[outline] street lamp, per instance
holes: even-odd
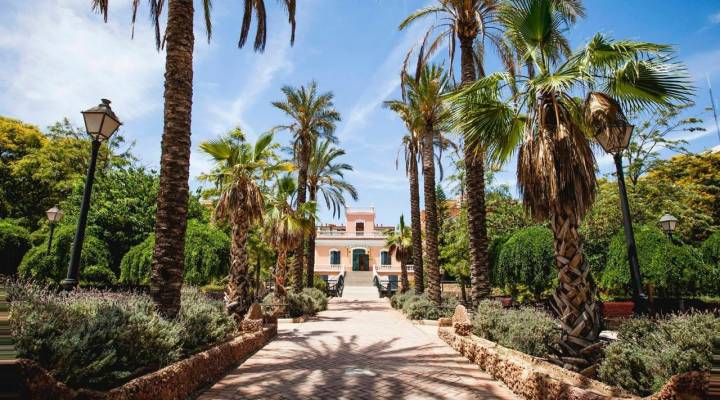
[[[623,223],[633,289],[633,300],[636,306],[636,312],[644,314],[647,310],[647,297],[643,290],[642,281],[631,219],[622,163],[622,153],[628,147],[634,126],[629,123],[623,114],[618,104],[612,99],[603,95],[595,94],[595,96],[591,95],[590,100],[605,106],[611,105],[607,108],[613,110],[594,122],[595,137],[605,152],[613,156],[617,174]]]
[[[64,215],[63,211],[58,207],[60,206],[56,205],[46,211],[47,216],[50,229],[50,231],[46,255],[50,255],[52,241],[54,233],[55,225],[61,221]]]
[[[120,127],[121,123],[112,110],[110,106],[110,101],[106,99],[102,99],[99,105],[82,112],[87,132],[92,138],[92,142],[91,159],[89,164],[75,238],[73,244],[70,261],[68,267],[67,278],[61,283],[66,290],[70,290],[76,286],[78,282],[78,272],[81,252],[84,239],[92,187],[96,166],[97,158],[101,142],[109,139],[117,130]]]
[[[675,217],[669,214],[665,214],[660,218],[659,222],[662,230],[667,234],[669,239],[671,240],[673,239],[672,235],[676,228],[678,221]]]

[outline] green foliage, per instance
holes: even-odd
[[[300,293],[288,292],[286,298],[286,312],[291,318],[295,318],[303,316],[311,316],[316,314],[317,310],[315,300],[307,294],[302,292]]]
[[[14,275],[24,255],[31,248],[30,234],[25,228],[15,223],[11,220],[0,220],[0,260],[2,260],[2,265],[0,265],[0,275]]]
[[[720,231],[716,231],[707,238],[702,244],[701,249],[705,262],[716,267],[716,268],[720,268]]]
[[[70,254],[75,232],[75,226],[61,225],[56,229],[51,248],[50,254],[46,256],[47,246],[47,241],[30,249],[25,255],[18,269],[19,276],[25,279],[31,279],[44,283],[53,284],[58,283],[65,278],[70,258]],[[109,268],[111,258],[110,253],[106,244],[88,232],[85,236],[80,259],[79,277],[81,285],[94,286],[106,286],[115,283],[115,276]]]
[[[313,300],[315,312],[319,312],[322,311],[327,310],[328,300],[327,296],[324,291],[322,291],[316,288],[306,288],[301,292],[305,295],[309,296]]]
[[[549,349],[558,339],[557,322],[547,313],[527,307],[516,309],[503,309],[501,304],[495,301],[485,300],[479,304],[473,320],[473,333],[486,339],[496,342],[500,345],[538,357],[546,357]]]
[[[451,317],[458,303],[455,298],[443,298],[440,308],[430,301],[425,293],[419,295],[407,293],[398,298],[398,303],[402,309],[403,313],[410,319],[415,320],[424,320],[422,319],[436,320],[442,317]]]
[[[327,289],[327,282],[319,277],[314,275],[313,280],[313,287],[323,293],[325,293]]]
[[[470,278],[469,263],[469,241],[467,219],[467,211],[464,207],[458,216],[445,219],[441,226],[439,246],[439,258],[440,264],[451,276],[465,280]]]
[[[203,285],[215,280],[220,280],[226,275],[229,267],[229,239],[225,233],[212,225],[204,224],[194,220],[189,220],[187,229],[185,247],[185,261],[184,278],[185,282],[195,285]],[[130,249],[120,263],[120,282],[125,284],[140,285],[145,285],[149,283],[152,257],[155,241],[153,233],[141,243]]]
[[[194,289],[183,290],[180,316],[175,320],[166,320],[159,315],[151,299],[147,296],[131,293],[117,293],[77,290],[70,293],[55,293],[26,284],[15,284],[9,290],[11,303],[10,318],[12,333],[16,341],[16,348],[20,357],[32,359],[53,373],[55,377],[73,387],[83,387],[102,390],[116,386],[136,376],[162,367],[177,360],[182,356],[200,350],[205,346],[225,339],[235,328],[233,320],[224,314],[222,304],[206,299]]]
[[[620,328],[617,341],[611,343],[605,350],[605,357],[598,370],[599,377],[603,382],[624,388],[638,395],[648,395],[657,391],[674,375],[685,372],[696,371],[708,371],[711,365],[713,341],[720,337],[720,319],[712,314],[696,313],[688,315],[678,315],[657,321],[641,318],[628,321]]]
[[[415,292],[412,288],[404,293],[397,292],[391,297],[390,301],[393,308],[398,309],[402,309],[405,301],[415,296]]]
[[[716,286],[712,281],[712,271],[703,261],[698,251],[690,246],[672,243],[658,228],[642,226],[635,229],[638,259],[644,283],[652,285],[656,293],[662,296],[680,296],[707,293],[708,289]],[[619,232],[612,239],[608,253],[608,263],[600,278],[600,285],[604,290],[617,294],[629,294],[630,276],[624,232]]]
[[[545,290],[553,287],[553,280],[556,276],[553,243],[553,234],[548,228],[541,226],[535,226],[517,230],[502,246],[493,276],[498,284],[509,288],[511,293],[516,293],[523,287],[530,291],[537,300]]]

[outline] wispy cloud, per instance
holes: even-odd
[[[81,109],[98,103],[100,97],[110,98],[125,123],[162,107],[162,97],[152,93],[161,93],[163,62],[163,56],[155,50],[149,24],[137,24],[135,40],[131,40],[128,19],[115,17],[127,16],[127,4],[119,4],[111,9],[112,18],[106,25],[98,15],[92,14],[88,3],[68,0],[43,0],[30,2],[18,2],[4,10],[0,20],[0,89],[3,93],[0,104],[3,113],[15,116],[45,126],[66,116],[79,123]]]
[[[720,24],[720,12],[716,12],[708,16],[708,21],[712,24]]]
[[[685,61],[692,78],[697,82],[705,80],[708,76],[712,79],[718,77],[720,74],[720,53],[720,48],[710,49],[710,50],[693,54],[686,58]]]

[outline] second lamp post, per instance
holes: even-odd
[[[643,289],[639,263],[637,255],[637,251],[632,224],[622,164],[622,153],[628,147],[634,126],[628,123],[624,115],[619,112],[614,120],[595,132],[597,140],[605,151],[613,156],[616,169],[621,209],[628,256],[635,309],[636,313],[643,314],[648,312],[648,301]]]
[[[92,189],[98,154],[102,141],[108,140],[117,130],[121,124],[120,122],[110,107],[110,101],[106,99],[102,99],[101,104],[82,112],[87,132],[92,137],[92,144],[91,157],[88,169],[78,221],[78,223],[72,248],[70,261],[68,267],[67,278],[63,280],[62,285],[66,290],[70,290],[78,285],[78,274],[80,259],[85,233]]]
[[[64,214],[62,210],[60,209],[58,205],[56,205],[46,211],[46,214],[48,219],[49,229],[50,229],[47,249],[46,251],[46,255],[50,255],[55,226],[62,220]]]

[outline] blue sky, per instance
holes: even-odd
[[[398,75],[405,52],[420,40],[425,28],[422,24],[402,33],[396,29],[400,21],[411,12],[429,2],[416,0],[299,0],[296,46],[289,47],[289,28],[277,2],[267,1],[270,8],[268,44],[264,55],[236,47],[241,14],[241,1],[214,1],[214,35],[209,45],[205,39],[199,12],[196,19],[196,48],[191,171],[193,188],[199,183],[193,178],[210,167],[209,161],[196,149],[199,143],[239,125],[252,137],[287,121],[282,113],[271,106],[270,102],[281,99],[280,88],[284,85],[300,85],[316,79],[321,90],[335,92],[335,106],[343,115],[337,133],[355,171],[347,177],[361,191],[357,206],[376,206],[379,223],[394,224],[401,213],[408,214],[408,189],[404,172],[394,167],[404,126],[391,112],[382,108],[382,101],[399,97]],[[130,0],[113,0],[108,24],[90,11],[88,0],[37,0],[30,2],[0,0],[0,113],[44,127],[66,116],[80,125],[80,110],[96,104],[101,97],[109,98],[124,124],[122,132],[144,165],[158,168],[162,127],[163,54],[156,52],[146,5],[143,1],[134,40],[130,40]],[[686,63],[698,86],[697,113],[708,104],[706,73],[716,89],[716,99],[720,91],[720,3],[712,0],[699,0],[683,3],[649,0],[586,0],[588,15],[568,33],[573,47],[577,47],[598,31],[617,37],[675,44],[678,50],[678,59]],[[707,130],[686,137],[695,152],[718,144],[718,137],[709,114],[704,114]],[[514,159],[496,179],[514,188]],[[602,173],[608,172],[609,159],[598,154],[598,162]],[[491,55],[486,68],[491,72],[499,67]],[[279,133],[277,139],[286,143],[289,134]],[[330,214],[323,212],[323,223],[331,220]]]

